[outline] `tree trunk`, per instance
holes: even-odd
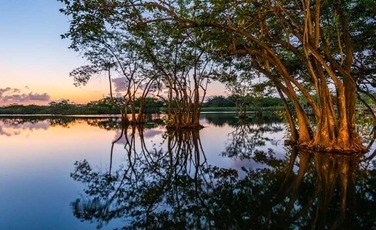
[[[338,92],[337,99],[337,115],[335,114],[334,105],[331,99],[331,95],[325,81],[322,81],[320,88],[320,93],[319,97],[320,105],[320,114],[316,116],[318,120],[314,135],[314,139],[311,146],[317,150],[347,152],[363,152],[367,150],[361,143],[359,135],[355,130],[355,108],[356,92],[354,87],[345,83],[341,88],[337,87]]]

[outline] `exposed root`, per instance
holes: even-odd
[[[166,130],[199,130],[205,127],[201,125],[169,125],[165,127],[168,129]]]

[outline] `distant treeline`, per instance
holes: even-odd
[[[243,97],[227,96],[229,97],[219,96],[215,96],[210,98],[204,103],[203,104],[203,108],[208,107],[236,107],[238,102],[241,101],[242,103],[246,103],[250,108],[269,107],[278,107],[283,106],[283,102],[280,98],[272,97],[249,97],[247,98]]]
[[[50,102],[49,105],[11,105],[0,108],[0,114],[60,114],[64,115],[87,114],[119,114],[119,105],[116,104],[109,101],[107,97],[103,99],[98,101],[89,102],[87,105],[82,105],[73,103],[68,100],[64,100],[59,102]]]
[[[86,105],[82,105],[73,103],[68,100],[64,100],[59,102],[52,102],[47,105],[12,105],[0,107],[0,114],[53,114],[70,115],[85,114],[89,115],[102,114],[119,114],[122,107],[125,103],[122,98],[117,98],[113,99],[107,98],[90,102]],[[208,99],[202,106],[202,111],[236,111],[237,101],[239,98],[232,97],[216,96]],[[248,100],[250,109],[257,108],[276,108],[284,106],[279,98],[269,97],[265,97],[263,98],[253,98]],[[154,98],[146,98],[144,105],[145,105],[145,113],[156,113],[165,111],[166,107],[164,102]],[[139,106],[139,101],[135,106]]]

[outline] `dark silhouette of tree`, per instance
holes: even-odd
[[[295,148],[289,149],[284,159],[277,159],[272,150],[266,152],[259,150],[251,159],[259,165],[254,168],[244,168],[240,171],[230,168],[226,169],[208,164],[201,146],[198,130],[165,132],[164,148],[153,147],[146,150],[146,145],[141,140],[140,129],[131,128],[123,134],[131,139],[125,143],[127,159],[123,167],[111,172],[107,170],[101,171],[95,170],[86,160],[75,163],[75,170],[71,175],[73,179],[85,184],[85,194],[72,203],[73,214],[82,221],[97,221],[99,227],[115,219],[122,220],[123,225],[118,228],[127,229],[143,228],[154,229],[303,229],[307,228],[316,229],[371,229],[375,222],[374,211],[376,207],[374,187],[376,180],[376,171],[366,163],[370,161],[361,155],[350,156],[318,153],[299,150]]]

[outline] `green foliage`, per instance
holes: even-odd
[[[121,108],[123,108],[126,104],[123,98],[112,98],[107,97],[97,101],[92,101],[84,105],[78,105],[73,103],[68,100],[64,100],[59,102],[51,102],[49,106],[27,105],[13,105],[2,107],[0,107],[0,114],[60,114],[64,115],[99,114],[119,114]],[[215,96],[208,99],[207,102],[203,103],[203,107],[202,111],[236,111],[235,99],[231,96],[227,97],[219,96]],[[273,110],[282,109],[281,100],[278,98],[266,97],[264,98],[254,98],[250,109],[261,108],[265,111],[268,111],[270,107]],[[147,114],[158,113],[162,111],[166,112],[166,106],[163,101],[150,97],[146,97],[144,103],[144,112]],[[136,107],[140,106],[140,98],[137,98],[135,102]]]
[[[236,105],[234,101],[231,97],[217,96],[213,96],[215,97],[208,98],[208,99],[203,105],[203,107],[235,107]]]
[[[238,98],[234,96],[225,97],[223,96],[216,96],[209,98],[203,105],[204,109],[206,107],[236,107],[236,102],[243,99],[240,97]],[[283,104],[280,98],[272,97],[253,97],[248,99],[247,99],[250,106],[253,108],[264,107],[262,108],[269,107],[279,107],[279,108],[283,106]]]
[[[119,114],[119,107],[110,102],[108,98],[97,101],[90,102],[86,105],[79,105],[72,103],[68,100],[63,100],[59,102],[50,102],[49,106],[27,105],[13,105],[2,107],[0,109],[0,114],[42,114],[65,115],[98,114]]]
[[[49,112],[47,106],[29,105],[9,105],[11,106],[0,107],[0,114],[46,114]]]

